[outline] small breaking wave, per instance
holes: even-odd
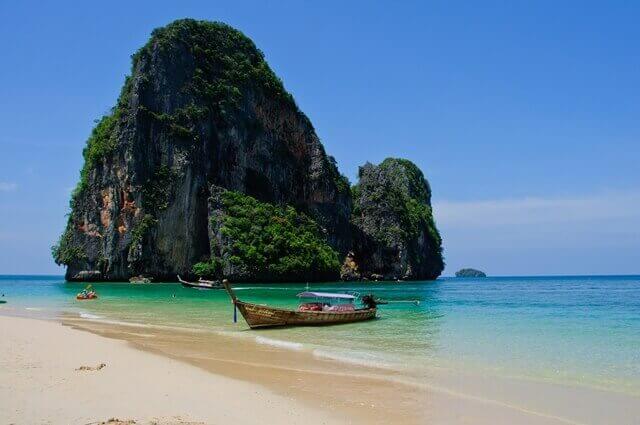
[[[337,353],[315,348],[312,353],[315,358],[331,360],[354,365],[367,367],[371,367],[379,369],[395,369],[391,364],[383,361],[378,357],[365,353]]]
[[[234,291],[249,290],[266,290],[264,289],[273,290],[286,290],[289,288],[275,287],[257,286],[255,287],[234,287],[233,289]]]
[[[83,313],[80,313],[80,317],[93,321],[93,322],[111,325],[150,329],[166,330],[170,330],[194,333],[206,333],[211,331],[205,329],[184,327],[158,324],[144,323],[127,321],[107,319],[102,317],[89,314],[88,315],[93,317],[82,317]]]
[[[259,336],[255,339],[257,343],[282,348],[298,351],[302,350],[304,347],[303,343],[299,343],[274,339]]]
[[[215,334],[223,337],[234,338],[243,338],[248,339],[246,338],[251,338],[251,335],[248,335],[248,334],[235,331],[215,330],[214,332]]]
[[[88,313],[84,313],[82,312],[78,315],[82,318],[92,320],[102,319],[104,317],[96,315]]]

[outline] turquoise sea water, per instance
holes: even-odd
[[[380,307],[380,319],[371,322],[318,328],[297,328],[250,331],[240,316],[237,325],[232,322],[233,310],[225,291],[202,291],[184,288],[177,284],[150,284],[98,283],[94,285],[100,296],[99,300],[87,302],[75,301],[75,295],[84,285],[64,282],[61,277],[25,276],[0,276],[0,292],[9,303],[0,305],[0,314],[54,317],[62,312],[76,313],[90,320],[130,322],[148,326],[165,326],[195,328],[240,337],[255,338],[258,343],[275,345],[288,349],[309,349],[315,356],[380,367],[409,371],[417,377],[433,368],[454,368],[600,388],[640,395],[640,276],[528,277],[507,277],[476,279],[443,278],[432,282],[310,285],[310,289],[333,291],[352,290],[362,294],[371,293],[390,301],[420,301],[419,305],[409,302],[393,303]],[[294,308],[297,302],[295,295],[307,287],[303,284],[266,284],[262,285],[238,285],[238,297],[244,300]]]

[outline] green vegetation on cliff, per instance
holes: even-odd
[[[130,246],[135,248],[142,243],[145,237],[152,228],[156,225],[157,221],[152,214],[146,214],[141,220],[136,223],[131,232],[132,236],[131,237]]]
[[[200,275],[219,275],[223,269],[238,269],[246,271],[248,279],[263,276],[269,276],[276,280],[299,280],[337,277],[340,266],[337,252],[330,247],[316,222],[303,213],[299,213],[292,206],[278,206],[261,202],[249,196],[226,190],[222,195],[223,215],[221,234],[229,243],[228,247],[223,248],[222,259],[215,257],[210,262],[195,264],[193,271]]]
[[[95,120],[96,124],[87,140],[83,153],[84,163],[80,173],[80,179],[72,194],[71,201],[71,208],[77,198],[82,195],[83,191],[87,189],[89,174],[100,162],[114,151],[118,144],[117,125],[120,120],[125,116],[129,108],[129,103],[132,87],[132,82],[131,77],[127,76],[116,105],[112,108],[110,112],[99,119]]]
[[[143,206],[148,213],[154,214],[167,208],[170,200],[172,184],[175,179],[175,175],[169,167],[165,165],[162,165],[156,169],[151,177],[146,180],[141,189],[143,197]]]
[[[51,252],[55,262],[58,265],[68,265],[86,258],[86,255],[81,247],[74,245],[71,239],[71,232],[65,231],[59,240],[57,244],[51,247]]]
[[[73,210],[75,203],[87,188],[88,184],[89,174],[97,165],[100,161],[114,150],[117,144],[117,140],[115,130],[117,122],[121,114],[117,106],[112,110],[110,114],[103,116],[100,120],[96,120],[96,125],[93,129],[89,137],[83,150],[84,164],[80,173],[80,179],[73,191],[71,195],[70,206]],[[83,247],[79,246],[73,242],[71,231],[72,220],[70,216],[66,229],[56,245],[52,246],[51,251],[55,262],[59,265],[67,265],[81,260],[86,257]]]
[[[223,264],[221,259],[217,257],[212,257],[209,261],[205,262],[200,262],[193,265],[192,270],[193,273],[202,278],[218,278],[222,277],[223,273],[222,268]]]
[[[347,194],[350,192],[351,184],[348,178],[344,175],[339,172],[336,160],[332,155],[328,155],[327,160],[330,164],[329,168],[331,172],[333,180],[336,186],[337,192]]]
[[[112,112],[111,114],[103,116],[97,123],[92,132],[88,140],[83,152],[86,167],[90,168],[95,166],[103,158],[113,150],[116,144],[116,140],[114,136],[114,131],[118,116],[117,112]]]
[[[269,67],[262,53],[249,38],[239,31],[226,24],[219,22],[200,21],[191,19],[181,19],[161,28],[155,29],[148,43],[132,56],[134,69],[142,58],[150,57],[156,52],[167,55],[187,48],[193,59],[193,75],[187,78],[184,91],[204,101],[219,118],[225,118],[240,106],[244,89],[249,86],[261,89],[265,95],[295,106],[293,98],[284,88],[282,82]],[[175,117],[183,126],[188,127],[192,113],[198,114],[198,108],[183,109],[184,117]]]

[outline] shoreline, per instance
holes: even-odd
[[[629,423],[640,418],[640,398],[627,394],[598,389],[532,380],[501,377],[491,374],[470,374],[449,369],[434,370],[427,382],[416,382],[395,370],[348,362],[329,357],[318,357],[312,352],[258,341],[269,337],[241,338],[227,334],[194,332],[196,337],[191,340],[190,331],[177,332],[173,329],[148,328],[140,335],[127,329],[131,324],[123,326],[108,324],[103,328],[99,321],[85,320],[67,320],[67,324],[113,338],[123,338],[137,348],[180,360],[217,374],[258,384],[286,397],[294,398],[311,407],[320,405],[324,409],[338,411],[352,423],[372,423],[421,424],[426,423],[461,424],[470,422],[480,424],[610,424],[613,417],[616,423]],[[242,352],[242,359],[238,359],[237,352]],[[155,337],[150,337],[149,329]]]
[[[245,386],[255,393],[264,393],[281,408],[299,412],[309,412],[322,423],[416,423],[461,424],[465,423],[580,424],[630,423],[640,417],[639,398],[622,394],[563,385],[504,378],[490,375],[469,375],[453,370],[434,371],[426,382],[410,382],[396,371],[345,363],[334,359],[317,357],[308,351],[281,347],[269,341],[258,343],[259,338],[241,338],[213,333],[160,328],[153,326],[107,323],[71,314],[65,314],[49,325],[72,333],[74,341],[82,335],[99,338],[90,344],[122,348],[165,361],[164,369],[182,365],[195,369],[204,382],[217,382],[221,379]],[[40,319],[17,319],[20,328],[30,329]],[[246,397],[231,386],[226,392],[233,399]],[[39,350],[46,351],[50,349],[40,341]],[[2,377],[2,381],[11,382],[15,377]],[[207,423],[218,423],[208,417],[203,419]],[[0,316],[0,327],[6,320],[6,316]],[[328,411],[333,417],[322,419]],[[9,335],[9,340],[15,339],[17,335]],[[288,423],[297,423],[289,417]]]
[[[0,422],[18,424],[49,423],[57,424],[98,423],[116,418],[124,422],[166,424],[255,423],[255,416],[274,423],[321,424],[342,422],[333,413],[314,409],[278,395],[260,386],[205,372],[189,364],[134,348],[126,341],[106,338],[52,321],[4,316],[0,315],[0,357],[2,364],[0,371]],[[84,366],[95,370],[80,370]]]
[[[390,423],[405,424],[424,423],[425,418],[422,409],[416,409],[421,403],[419,392],[372,374],[370,368],[344,364],[335,360],[314,358],[309,352],[285,349],[271,344],[260,344],[249,338],[226,336],[214,333],[183,331],[153,327],[142,327],[136,331],[135,326],[77,319],[67,315],[61,320],[65,325],[112,339],[124,339],[134,348],[187,363],[216,375],[257,385],[286,398],[311,408],[318,408],[323,411],[337,412],[349,423],[362,423],[381,424]]]

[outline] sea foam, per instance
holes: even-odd
[[[343,353],[338,353],[320,349],[314,349],[312,353],[314,357],[322,359],[332,360],[340,362],[359,366],[370,367],[380,369],[395,369],[392,365],[380,359],[378,356],[374,356],[364,352],[350,353],[345,352]]]
[[[256,342],[260,344],[268,345],[276,347],[299,351],[303,349],[304,345],[300,343],[293,342],[274,339],[258,336],[256,337]]]
[[[80,317],[85,319],[94,320],[101,319],[102,317],[103,316],[93,315],[95,314],[85,313],[81,312],[79,315]]]

